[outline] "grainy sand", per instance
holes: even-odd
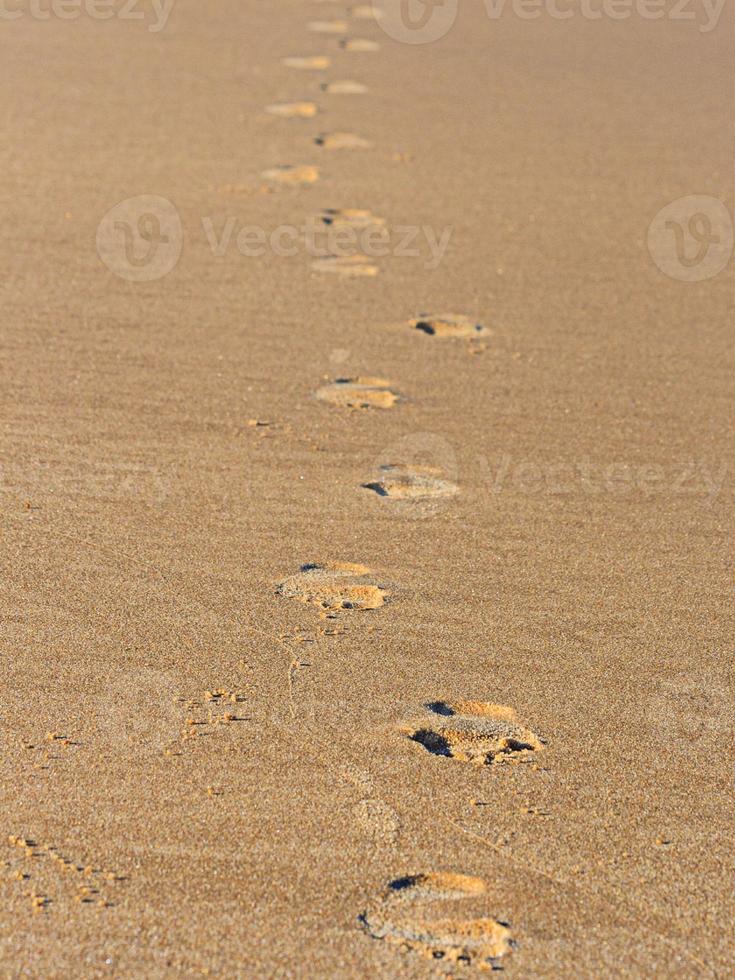
[[[501,964],[509,977],[724,977],[733,973],[733,698],[732,527],[733,263],[701,283],[662,273],[646,250],[648,224],[665,204],[696,193],[733,205],[732,17],[705,34],[689,21],[489,18],[482,3],[462,4],[454,27],[434,44],[401,44],[340,0],[178,0],[162,31],[146,20],[2,19],[2,517],[0,971],[4,977],[462,977]],[[235,245],[240,229],[303,225],[362,234],[374,216],[395,247],[413,226],[420,254],[341,259],[312,253],[243,255]],[[119,203],[142,195],[170,200],[174,213],[148,200],[139,225]],[[435,267],[425,230],[452,236]],[[152,253],[174,268],[146,280]]]

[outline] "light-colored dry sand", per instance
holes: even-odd
[[[482,4],[463,4],[452,31],[433,45],[401,45],[343,3],[178,0],[164,31],[149,33],[146,21],[2,20],[2,516],[0,974],[10,977],[468,977],[499,955],[509,977],[723,977],[732,974],[733,693],[732,526],[733,265],[702,284],[667,279],[646,253],[646,227],[661,206],[688,194],[709,194],[733,205],[732,18],[705,35],[688,21],[488,20]],[[309,254],[242,256],[233,243],[244,226],[299,225],[327,209],[365,209],[398,226],[453,230],[444,258],[434,269],[423,232],[418,256],[376,257],[377,276],[318,275]],[[168,276],[129,282],[108,271],[94,247],[101,218],[121,201],[142,194],[173,201],[184,232],[180,259]],[[403,506],[364,488],[385,467],[429,467],[459,491]],[[401,397],[390,411],[349,410],[314,397],[334,379],[388,377]],[[479,337],[455,337],[414,327],[449,310],[489,329]],[[319,133],[359,134],[351,152],[329,152]],[[267,105],[315,104],[314,118],[278,118]],[[320,180],[288,185],[261,177],[289,166]],[[212,254],[207,229],[218,238],[229,217],[236,221],[225,255]],[[293,71],[292,57],[330,59],[327,72]],[[360,85],[359,97],[321,89],[348,78]]]

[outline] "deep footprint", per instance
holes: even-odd
[[[369,483],[362,484],[363,488],[372,491],[382,498],[402,500],[411,499],[431,499],[451,496],[459,492],[459,488],[456,484],[442,478],[442,471],[434,467],[403,464],[388,464],[380,467],[378,479]]]
[[[421,314],[420,316],[409,321],[409,326],[428,335],[440,338],[471,338],[481,336],[488,336],[492,333],[488,328],[478,323],[474,319],[462,314]]]
[[[433,754],[477,765],[489,765],[505,762],[523,761],[531,754],[542,750],[543,742],[539,737],[519,723],[512,708],[487,702],[457,700],[432,702],[425,705],[429,713],[423,718],[406,722],[399,728],[403,733]]]
[[[353,409],[365,409],[374,408],[387,409],[393,407],[399,399],[398,395],[390,389],[390,382],[385,379],[370,377],[357,377],[353,378],[339,378],[317,390],[316,397],[332,404]]]
[[[388,593],[372,580],[372,570],[365,565],[343,562],[326,562],[322,564],[312,563],[303,565],[298,573],[286,579],[277,586],[277,594],[328,611],[351,610],[363,611],[376,609],[382,606]]]
[[[486,970],[497,969],[499,960],[512,950],[511,932],[507,925],[488,917],[461,919],[447,917],[428,919],[423,916],[422,907],[432,903],[476,900],[487,893],[483,879],[461,874],[440,872],[407,876],[392,881],[379,901],[360,916],[360,922],[371,936],[445,963]]]

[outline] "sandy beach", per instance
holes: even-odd
[[[2,155],[2,515],[0,975],[6,977],[464,978],[502,969],[509,978],[733,976],[733,473],[733,23],[730,11],[690,4],[693,19],[630,2],[516,4],[257,0],[9,3],[0,12]]]

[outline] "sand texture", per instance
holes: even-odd
[[[141,18],[91,16],[87,0],[76,17],[39,19],[29,4],[9,4],[0,22],[3,139],[1,340],[0,977],[466,978],[502,968],[509,978],[722,978],[733,975],[733,486],[734,262],[729,257],[735,196],[731,11],[707,32],[698,20],[586,18],[575,3],[568,19],[489,14],[487,3],[408,4],[415,18],[457,15],[441,36],[421,44],[398,37],[399,0],[363,5],[333,0],[177,0],[164,23],[140,0]]]

